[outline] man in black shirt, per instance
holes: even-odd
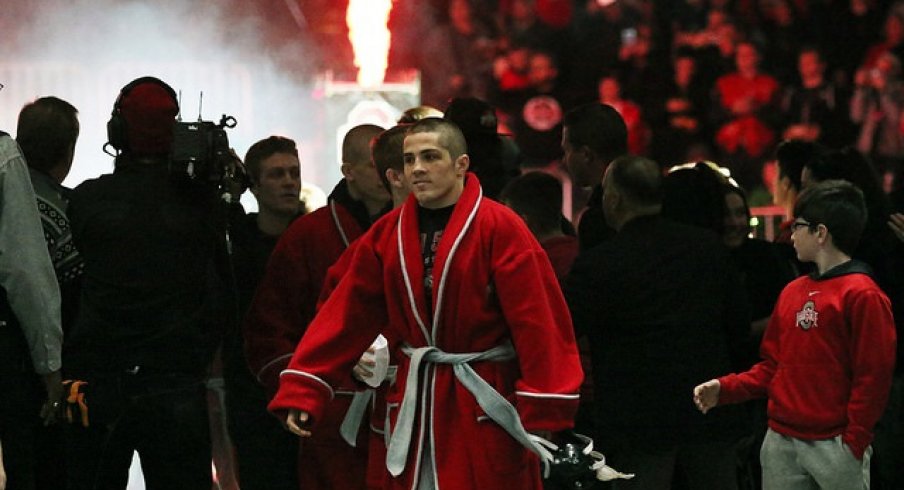
[[[235,273],[234,298],[238,309],[236,321],[230,324],[223,346],[224,379],[226,391],[225,398],[229,433],[236,448],[239,480],[242,490],[298,490],[297,465],[299,443],[297,438],[283,429],[279,422],[267,412],[266,406],[269,399],[264,388],[255,378],[249,369],[245,358],[240,323],[250,305],[271,254],[279,238],[293,220],[303,210],[299,195],[301,185],[298,152],[294,141],[285,137],[272,136],[256,143],[247,151],[245,163],[251,182],[251,191],[258,202],[258,212],[242,216],[231,229],[234,242],[232,262]]]
[[[736,489],[734,452],[732,446],[737,414],[722,413],[720,420],[698,417],[686,391],[700,375],[730,369],[728,344],[747,333],[749,321],[743,289],[730,266],[728,253],[716,234],[661,218],[661,174],[658,164],[642,157],[626,156],[614,160],[605,173],[602,204],[606,222],[617,231],[615,236],[579,256],[563,286],[577,332],[589,336],[593,369],[597,439],[612,466],[637,475],[635,479],[617,483],[614,488],[670,488],[674,467],[682,467],[691,488]]]
[[[174,119],[179,110],[174,89],[156,78],[146,77],[133,81],[119,93],[108,128],[109,144],[119,150],[114,172],[80,184],[71,195],[69,213],[74,243],[84,258],[85,271],[80,312],[65,352],[67,375],[87,382],[88,426],[77,422],[70,427],[68,489],[125,488],[134,451],[140,454],[147,489],[211,488],[211,453],[204,379],[213,349],[208,307],[216,262],[225,228],[222,207],[217,201],[215,186],[171,172],[168,156],[173,145]]]
[[[565,162],[575,187],[593,189],[586,206],[578,221],[578,234],[581,250],[589,249],[614,235],[614,231],[604,221],[601,208],[603,189],[600,183],[607,167],[612,160],[627,153],[627,128],[620,114],[612,107],[606,104],[593,103],[580,106],[565,114],[562,141]]]

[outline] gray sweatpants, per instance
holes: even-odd
[[[763,490],[868,490],[870,486],[870,459],[873,450],[868,446],[862,460],[857,460],[843,443],[840,435],[831,439],[819,440],[804,440],[782,435],[768,429],[760,453],[761,464],[763,469]]]

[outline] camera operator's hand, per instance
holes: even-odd
[[[228,194],[230,202],[239,202],[240,197],[249,186],[248,178],[245,169],[244,164],[232,147],[229,151],[232,158],[231,164],[223,179],[224,195]]]

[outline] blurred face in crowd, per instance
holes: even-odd
[[[687,56],[683,56],[676,59],[674,65],[674,74],[677,85],[684,87],[690,84],[696,72],[696,63],[693,57]]]
[[[464,178],[469,162],[468,156],[464,154],[453,160],[448,149],[442,144],[440,132],[421,132],[407,135],[404,140],[403,155],[405,180],[421,206],[430,209],[439,209],[455,204],[463,191]]]
[[[258,202],[259,207],[261,211],[284,216],[293,216],[299,212],[301,207],[299,196],[301,185],[299,159],[294,155],[283,153],[276,153],[260,161],[260,171],[258,181],[251,189]]]
[[[561,145],[563,152],[563,161],[576,186],[584,187],[591,187],[599,184],[598,175],[595,182],[590,166],[592,156],[589,149],[585,146],[577,147],[571,141],[569,135],[569,127],[565,126],[562,132],[562,140]]]
[[[743,198],[738,194],[734,192],[730,192],[725,194],[725,203],[726,207],[725,211],[724,222],[723,241],[728,248],[735,248],[741,246],[747,238],[750,231],[749,219]]]
[[[558,72],[552,59],[547,55],[543,53],[535,53],[530,59],[528,77],[532,86],[538,86],[553,82],[558,77]]]
[[[620,85],[617,79],[613,77],[604,77],[600,82],[598,86],[598,93],[600,102],[607,103],[611,103],[619,101],[621,98],[620,89]]]
[[[825,66],[818,53],[814,51],[804,51],[799,55],[798,62],[798,70],[802,79],[821,77],[824,72]]]
[[[735,59],[737,70],[742,73],[756,73],[758,69],[759,59],[759,55],[757,50],[751,43],[742,43],[737,46],[736,50]]]

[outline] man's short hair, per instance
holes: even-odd
[[[779,177],[787,177],[796,191],[800,191],[802,186],[801,179],[801,175],[803,168],[821,156],[824,152],[823,147],[817,143],[796,139],[782,141],[777,148],[775,153],[777,168],[779,173]]]
[[[397,125],[381,133],[372,140],[371,147],[372,157],[376,168],[380,178],[387,190],[391,192],[391,187],[386,176],[386,170],[390,168],[400,173],[403,172],[404,165],[403,152],[403,147],[404,139],[409,125]]]
[[[440,118],[431,117],[422,119],[411,125],[408,129],[406,135],[421,133],[439,133],[439,145],[448,151],[453,161],[467,153],[467,146],[465,138],[459,127],[454,122]]]
[[[577,107],[566,113],[564,120],[564,126],[567,130],[567,137],[572,147],[577,148],[587,146],[601,159],[607,162],[627,153],[627,128],[621,115],[610,105],[598,103],[589,103]]]
[[[244,162],[249,177],[253,183],[258,183],[260,179],[261,169],[261,162],[276,154],[286,154],[298,158],[298,152],[295,140],[284,137],[274,135],[255,143],[251,146],[246,154]]]
[[[562,184],[556,177],[541,171],[534,171],[519,176],[510,181],[503,189],[500,195],[500,200],[519,214],[525,216],[530,224],[536,227],[538,232],[547,232],[561,229],[561,213],[563,198]]]
[[[652,206],[661,205],[662,199],[662,174],[659,165],[654,161],[643,157],[632,155],[626,155],[615,159],[611,164],[608,171],[611,184],[631,203],[638,206]]]
[[[384,131],[384,128],[373,124],[361,124],[350,129],[346,134],[343,140],[341,154],[342,163],[357,165],[371,161],[370,147],[370,143],[372,139]]]
[[[727,179],[707,162],[697,162],[693,167],[682,166],[669,172],[663,179],[662,188],[662,215],[675,221],[712,230],[718,233],[722,233],[724,229],[724,214],[725,202],[723,186],[727,185]]]
[[[48,173],[64,159],[74,147],[79,133],[78,112],[76,108],[69,103],[56,97],[50,96],[40,98],[24,106],[19,114],[16,140],[21,148],[28,165],[44,173]]]
[[[852,255],[858,244],[866,224],[867,216],[867,211],[862,191],[853,184],[842,180],[828,180],[808,186],[800,195],[794,209],[794,216],[815,225],[822,224],[827,228],[832,238],[832,242],[837,249],[847,255]]]

